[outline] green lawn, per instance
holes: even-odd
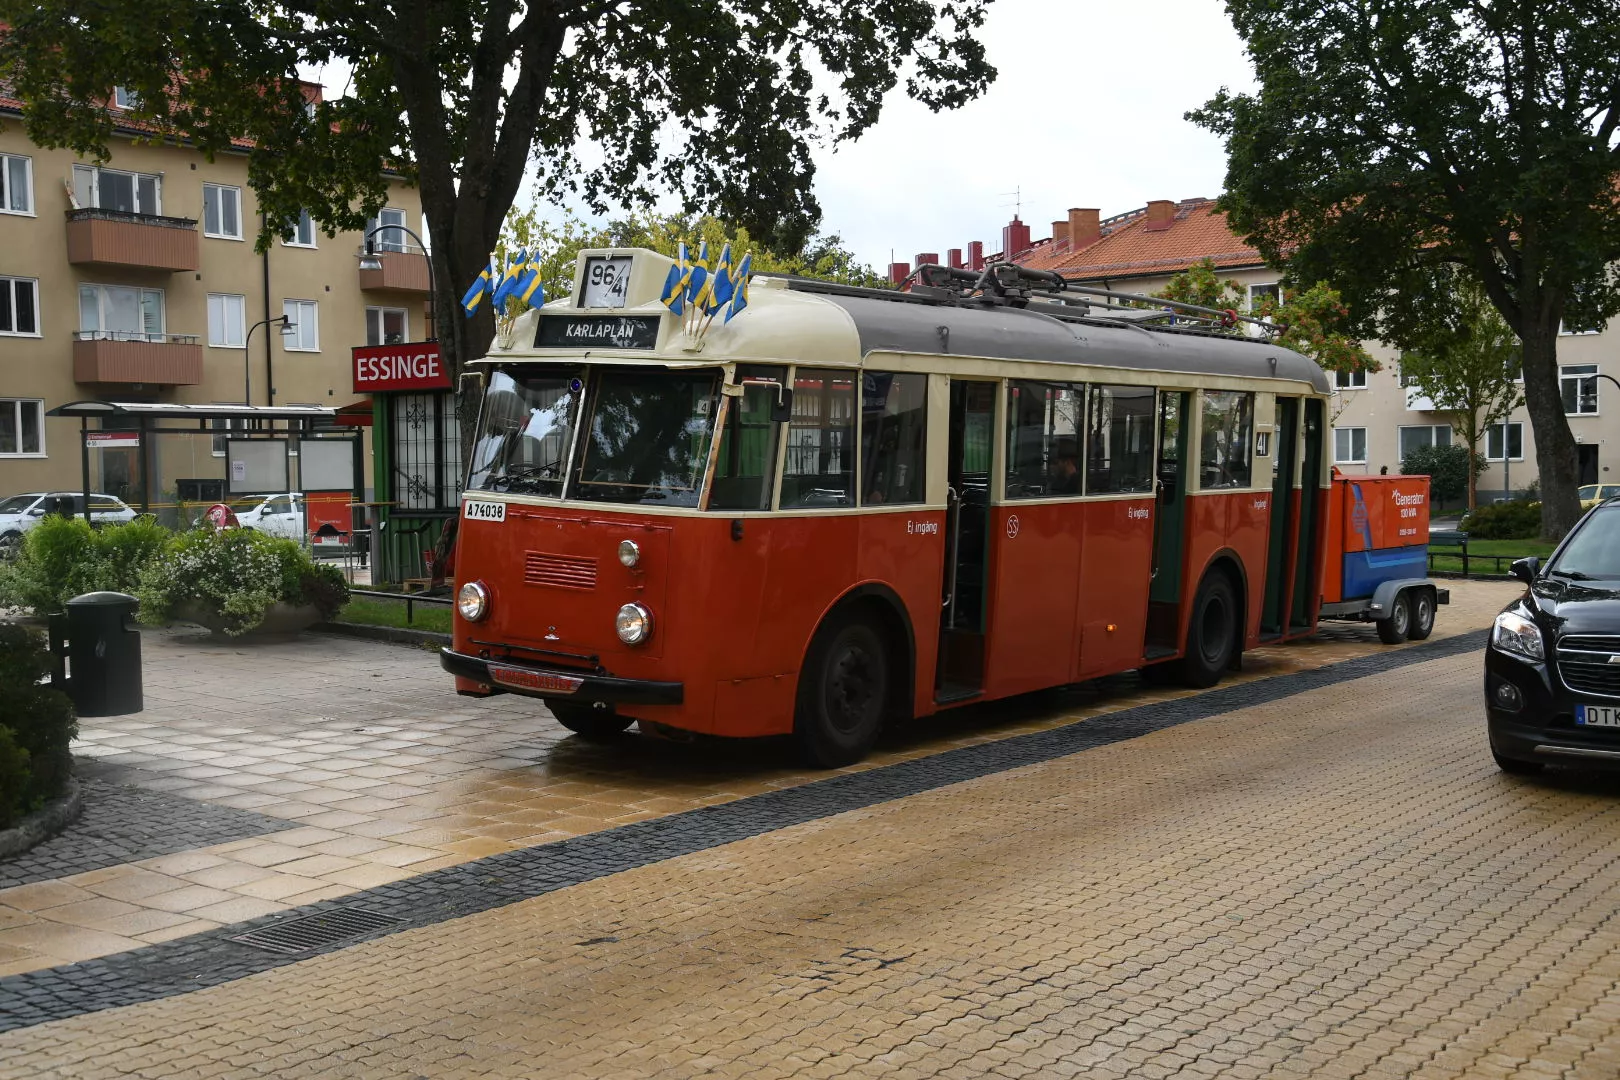
[[[1502,556],[1500,572],[1506,574],[1511,559],[1532,556],[1546,557],[1555,549],[1555,544],[1538,540],[1473,540],[1468,543],[1469,573],[1496,573],[1496,564],[1492,559],[1478,560],[1476,556]],[[1460,552],[1457,548],[1435,544],[1429,548],[1433,556],[1432,569],[1436,571],[1460,573],[1463,568]]]
[[[397,600],[365,599],[361,590],[356,592],[337,618],[339,622],[385,627],[403,628],[444,633],[451,632],[452,610],[447,606],[416,603],[412,605],[412,621],[406,622],[406,602]]]

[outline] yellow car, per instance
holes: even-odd
[[[1590,509],[1605,499],[1620,495],[1620,484],[1590,484],[1579,487],[1578,492],[1581,503],[1583,509]]]

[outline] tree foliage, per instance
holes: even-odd
[[[1330,372],[1377,371],[1381,365],[1366,351],[1358,338],[1346,331],[1348,311],[1336,291],[1320,281],[1306,290],[1284,285],[1278,297],[1264,296],[1250,314],[1267,319],[1283,328],[1275,341],[1308,357]],[[1212,259],[1206,258],[1174,276],[1155,297],[1226,310],[1241,311],[1247,305],[1246,290],[1237,280],[1220,278]]]
[[[1455,443],[1448,445],[1434,445],[1417,447],[1406,454],[1399,467],[1403,475],[1427,475],[1430,479],[1431,498],[1438,503],[1462,498],[1471,487],[1473,479],[1483,463],[1464,446]]]
[[[811,148],[855,138],[875,124],[886,96],[897,87],[934,110],[957,107],[983,91],[995,74],[976,35],[990,0],[893,0],[854,6],[843,0],[635,0],[530,0],[395,4],[372,0],[337,6],[314,0],[98,0],[0,0],[0,76],[24,102],[28,134],[39,144],[106,158],[117,118],[106,108],[115,83],[139,95],[132,118],[215,156],[245,137],[251,183],[268,218],[261,246],[306,210],[327,230],[360,228],[387,195],[384,163],[419,188],[433,242],[432,265],[439,296],[460,295],[492,250],[527,169],[536,172],[545,198],[580,197],[599,213],[614,205],[645,205],[671,191],[691,210],[712,209],[783,251],[799,251],[819,220]],[[482,352],[494,330],[487,310],[474,320],[440,319],[440,335],[453,366]],[[346,93],[309,106],[299,69],[329,64],[352,72]]]
[[[1620,256],[1620,206],[1614,181],[1620,162],[1620,25],[1611,0],[1574,0],[1553,4],[1434,0],[1424,3],[1354,0],[1227,0],[1227,9],[1245,42],[1261,87],[1256,95],[1222,92],[1189,117],[1226,138],[1230,163],[1221,207],[1250,243],[1301,280],[1325,280],[1344,294],[1354,330],[1408,349],[1450,294],[1457,272],[1475,280],[1523,344],[1525,390],[1541,462],[1546,535],[1559,537],[1578,519],[1574,444],[1559,400],[1556,336],[1562,318],[1592,323],[1620,312],[1620,282],[1609,268]]]
[[[1478,287],[1465,282],[1458,287],[1443,317],[1417,337],[1418,345],[1401,357],[1402,376],[1423,396],[1433,401],[1436,410],[1447,413],[1453,428],[1472,454],[1479,455],[1479,443],[1491,427],[1504,421],[1522,402],[1519,341]],[[1472,510],[1477,502],[1474,480],[1477,472],[1468,478],[1468,505]]]

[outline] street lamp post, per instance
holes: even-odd
[[[437,319],[438,312],[436,304],[435,276],[425,243],[417,233],[403,225],[384,224],[371,228],[365,235],[364,252],[360,257],[360,268],[366,270],[378,270],[382,268],[382,262],[376,249],[374,237],[379,233],[391,230],[396,230],[404,233],[416,241],[428,263],[429,332],[426,341],[436,341]]]
[[[252,332],[262,326],[267,327],[278,322],[283,324],[281,334],[285,337],[297,332],[297,324],[285,315],[265,319],[255,323],[248,330],[244,338],[244,405],[251,405],[251,355],[250,344]]]

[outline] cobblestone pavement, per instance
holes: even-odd
[[[0,1075],[8,1077],[573,1077],[1083,1076],[1088,1077],[1616,1077],[1620,1067],[1620,780],[1557,770],[1531,783],[1495,771],[1478,716],[1479,652],[1451,645],[1357,680],[1298,680],[1312,688],[1131,738],[710,847],[191,993],[0,1034]]]
[[[202,845],[182,833],[160,855],[108,866],[103,851],[78,828],[52,846],[60,876],[0,890],[0,977],[108,955],[282,912],[476,859],[806,783],[824,776],[791,768],[782,745],[706,740],[687,745],[636,735],[602,747],[571,737],[535,701],[514,697],[458,698],[432,652],[322,635],[247,644],[180,630],[145,634],[146,711],[133,716],[84,720],[77,752],[103,778],[207,806],[245,811],[292,826],[278,833]],[[1189,695],[1189,691],[1148,687],[1129,674],[1084,688],[966,709],[914,724],[894,734],[859,771],[1071,723],[1077,719]],[[1237,684],[1385,651],[1369,625],[1328,623],[1318,638],[1247,653]],[[1482,627],[1519,587],[1509,583],[1459,582],[1436,627],[1441,636]]]

